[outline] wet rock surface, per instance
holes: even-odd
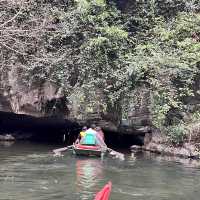
[[[172,156],[174,156],[186,158],[192,158],[199,159],[200,157],[200,153],[199,149],[197,145],[193,143],[185,143],[179,146],[175,146],[169,143],[166,136],[162,134],[158,133],[155,132],[150,135],[147,134],[145,137],[144,142],[145,140],[143,147],[142,145],[142,149],[145,151],[148,151],[156,153],[163,155]]]

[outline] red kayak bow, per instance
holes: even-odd
[[[109,180],[108,184],[105,185],[100,192],[97,193],[94,200],[109,200],[110,193],[111,193],[112,184]]]

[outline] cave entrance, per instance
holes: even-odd
[[[107,145],[112,148],[130,148],[130,146],[135,145],[143,146],[142,145],[144,144],[144,138],[145,134],[135,134],[137,133],[129,134],[121,133],[119,132],[105,131],[105,140]]]
[[[44,141],[59,142],[63,141],[63,136],[65,135],[66,142],[68,140],[72,140],[72,133],[79,132],[80,128],[79,124],[75,122],[65,119],[61,117],[35,117],[27,115],[21,114],[17,114],[9,112],[4,112],[0,111],[0,134],[11,134],[18,139],[25,139],[37,141]]]
[[[61,117],[40,117],[40,118],[22,114],[17,114],[9,112],[4,112],[0,111],[0,135],[5,134],[12,134],[16,139],[23,140],[28,140],[32,141],[45,142],[62,143],[66,145],[72,144],[76,139],[82,127],[76,122],[65,119]],[[140,134],[127,134],[115,132],[104,130],[105,136],[105,140],[106,144],[110,147],[123,148],[128,148],[132,145],[143,145],[144,135]]]

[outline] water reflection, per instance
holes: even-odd
[[[90,158],[88,159],[77,159],[76,164],[76,177],[77,193],[79,193],[81,197],[80,199],[84,200],[85,199],[89,199],[94,195],[92,191],[95,191],[95,188],[99,181],[103,179],[103,164],[101,160],[99,159],[94,159]]]
[[[7,147],[8,147],[12,146],[15,142],[16,141],[0,141],[0,146]]]
[[[50,153],[54,146],[41,144],[18,142],[8,147],[4,147],[0,145],[0,159],[1,163],[0,168],[0,200],[6,200],[10,199],[20,200],[24,199],[31,200],[83,200],[93,200],[96,192],[100,190],[110,179],[113,185],[111,195],[111,199],[116,200],[175,200],[195,200],[199,199],[200,193],[200,171],[198,166],[199,161],[180,159],[175,160],[171,157],[156,156],[155,154],[136,153],[134,154],[127,153],[125,161],[121,161],[117,159],[105,158],[102,162],[99,158],[74,157],[69,153],[62,157],[58,158],[54,158]]]

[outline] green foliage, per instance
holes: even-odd
[[[125,1],[120,6],[117,1],[93,0],[72,0],[65,4],[61,1],[52,2],[48,1],[29,1],[25,2],[13,4],[9,1],[0,4],[3,12],[0,22],[1,39],[0,44],[2,48],[0,56],[2,65],[7,67],[7,72],[16,66],[20,69],[20,77],[27,88],[48,81],[55,83],[64,89],[67,98],[77,96],[81,93],[81,100],[93,106],[96,93],[90,95],[95,91],[100,91],[104,99],[100,106],[104,111],[116,107],[119,114],[124,110],[128,111],[129,105],[122,107],[121,102],[128,104],[132,101],[134,92],[140,87],[148,88],[151,100],[149,107],[152,117],[152,124],[161,130],[166,130],[172,140],[179,143],[185,134],[181,116],[176,113],[188,113],[189,104],[196,98],[200,98],[198,80],[200,76],[200,16],[199,12],[200,8],[199,1],[190,0],[162,1],[153,0],[147,2],[142,0],[134,1]],[[177,119],[179,115],[178,123],[174,123],[173,117]],[[124,117],[129,114],[123,112]]]
[[[188,116],[188,121],[191,123],[195,123],[199,121],[200,119],[200,111],[198,110],[194,112],[191,112],[189,118]]]
[[[193,86],[194,78],[199,71],[198,66],[200,55],[198,50],[199,40],[194,39],[194,32],[199,33],[200,32],[198,24],[200,23],[199,14],[194,14],[180,13],[174,20],[172,23],[166,22],[162,17],[155,20],[155,25],[150,32],[152,38],[150,41],[137,45],[135,53],[132,56],[132,60],[129,72],[132,70],[132,74],[137,80],[141,80],[141,78],[148,84],[152,92],[152,101],[153,123],[158,129],[166,126],[167,113],[173,109],[181,111],[185,103],[184,97],[190,97],[194,96]]]
[[[167,129],[166,130],[169,141],[175,145],[181,145],[184,141],[186,138],[186,129],[184,124],[180,123],[181,124],[167,127]]]

